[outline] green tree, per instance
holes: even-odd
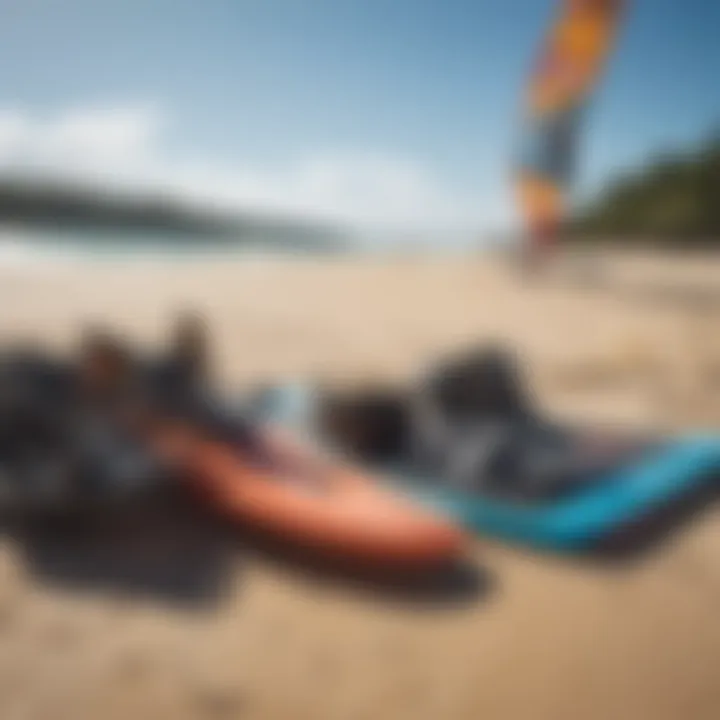
[[[636,242],[646,241],[684,245],[720,245],[720,131],[695,148],[681,152],[667,153],[655,157],[642,169],[614,180],[588,205],[580,209],[567,224],[569,238],[577,240],[599,236],[605,240],[622,237],[624,242],[633,237]]]

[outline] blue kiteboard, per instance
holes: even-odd
[[[592,546],[619,530],[686,496],[703,486],[720,480],[720,437],[699,434],[670,440],[646,452],[627,464],[604,474],[592,482],[558,498],[526,504],[491,498],[478,493],[446,488],[431,477],[423,476],[401,466],[376,468],[392,485],[454,518],[465,526],[478,532],[533,546],[561,550],[581,550]],[[273,388],[264,395],[262,413],[267,420],[289,426],[295,431],[318,440],[311,421],[315,398],[313,388],[299,384],[288,384]]]

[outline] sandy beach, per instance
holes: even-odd
[[[105,574],[83,570],[89,551],[11,532],[0,541],[0,717],[4,720],[174,719],[199,718],[382,720],[577,720],[715,720],[720,714],[720,623],[715,616],[720,600],[720,513],[709,507],[632,562],[570,560],[512,548],[478,536],[468,559],[480,575],[474,591],[448,601],[401,598],[320,574],[310,574],[223,537],[211,542],[159,531],[156,545],[139,532],[105,564]],[[217,343],[217,370],[227,382],[239,385],[299,375],[336,382],[407,378],[442,352],[482,340],[506,340],[524,355],[541,402],[560,416],[652,429],[720,428],[720,341],[719,258],[608,257],[598,274],[569,269],[543,282],[523,285],[501,260],[481,256],[460,258],[200,260],[167,263],[71,263],[0,268],[0,340],[36,339],[61,348],[71,346],[82,323],[112,322],[142,342],[161,343],[174,311],[188,307],[205,313]],[[128,578],[127,558],[138,558],[164,578],[175,564],[187,575],[193,567],[218,599],[186,605],[173,600],[179,591]]]

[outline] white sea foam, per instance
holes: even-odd
[[[21,230],[13,230],[5,229],[0,232],[0,269],[25,270],[56,267],[71,262],[75,259],[71,253],[66,252],[60,244],[41,234],[36,234]]]
[[[297,249],[264,247],[261,241],[254,243],[218,243],[199,238],[193,241],[181,240],[170,237],[160,238],[151,236],[146,238],[135,236],[100,237],[89,233],[74,233],[62,231],[32,231],[25,229],[6,228],[0,230],[0,271],[23,272],[54,271],[62,267],[114,263],[150,266],[218,258],[241,259],[245,263],[261,266],[289,256],[295,259],[312,258],[314,253]]]

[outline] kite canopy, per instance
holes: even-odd
[[[613,43],[625,0],[561,0],[559,13],[544,44],[539,58],[532,72],[524,103],[523,141],[515,181],[519,204],[533,243],[544,246],[551,242],[564,215],[568,190],[574,174],[577,149],[577,138],[586,101],[597,81]]]

